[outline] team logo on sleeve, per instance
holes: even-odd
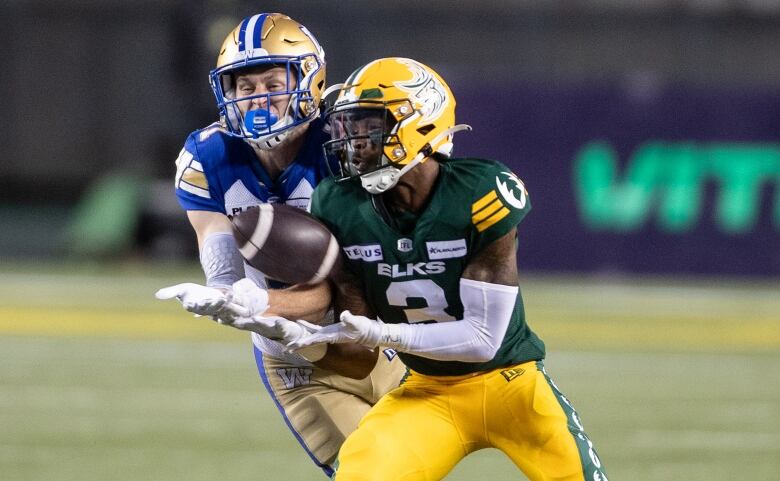
[[[496,178],[496,182],[498,190],[504,200],[512,206],[518,209],[522,209],[525,207],[527,200],[527,193],[523,183],[514,173],[508,172],[501,172]]]
[[[478,231],[482,232],[503,219],[514,209],[523,209],[527,202],[527,192],[522,182],[512,172],[501,172],[496,178],[496,187],[472,204],[472,221]]]

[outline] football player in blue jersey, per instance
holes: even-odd
[[[318,347],[293,353],[284,346],[303,333],[301,326],[283,318],[321,320],[328,309],[323,303],[307,302],[329,296],[327,285],[312,287],[295,286],[273,292],[274,313],[285,318],[260,317],[258,322],[248,322],[240,316],[264,312],[268,305],[265,288],[272,282],[243,261],[231,232],[230,216],[263,203],[286,203],[306,210],[314,187],[331,172],[324,157],[323,144],[328,139],[319,110],[325,84],[325,53],[313,35],[302,25],[281,13],[257,14],[243,20],[225,39],[210,79],[220,113],[220,120],[189,135],[176,162],[175,193],[196,234],[207,285],[188,283],[161,289],[156,296],[162,299],[178,298],[187,310],[251,332],[256,361],[261,379],[295,436],[317,465],[330,475],[336,455],[344,439],[381,395],[398,385],[406,369],[389,349],[384,357],[364,347],[337,350]]]

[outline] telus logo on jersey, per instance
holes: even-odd
[[[377,266],[377,274],[383,276],[394,278],[404,277],[417,275],[424,276],[443,273],[446,269],[444,262],[435,262],[406,263],[405,265],[379,263]]]
[[[371,244],[369,245],[356,245],[344,247],[343,249],[345,253],[350,260],[362,260],[366,262],[375,262],[383,260],[383,253],[381,245],[377,244]]]

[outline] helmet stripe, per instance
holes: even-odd
[[[245,34],[247,26],[249,22],[253,17],[246,17],[242,22],[239,30],[238,47],[238,51],[243,53],[246,49],[245,38]]]
[[[347,88],[351,87],[351,86],[357,78],[359,78],[362,74],[368,67],[374,63],[375,62],[370,62],[370,63],[359,68],[352,73],[348,78],[345,83],[345,87]]]
[[[246,51],[251,51],[260,46],[255,43],[259,44],[259,33],[262,29],[262,23],[265,16],[263,13],[250,17],[246,27],[245,36],[246,41],[245,46]]]
[[[261,37],[264,24],[266,20],[267,14],[261,14],[254,25],[252,27],[253,34],[252,37],[252,48],[257,49],[261,48]]]

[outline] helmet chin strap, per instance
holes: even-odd
[[[281,132],[277,133],[272,136],[267,136],[256,139],[248,138],[243,139],[256,150],[270,151],[292,138],[297,137],[299,133],[306,129],[310,121],[306,121],[306,122],[296,125]]]
[[[460,131],[468,130],[472,130],[471,126],[464,124],[459,124],[445,130],[435,137],[421,149],[411,161],[400,169],[392,165],[388,165],[369,173],[360,176],[361,184],[365,190],[374,195],[380,194],[390,189],[396,185],[400,177],[420,163],[427,157],[433,153],[430,146],[437,143],[447,136]]]

